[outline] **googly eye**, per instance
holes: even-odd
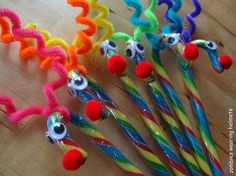
[[[100,50],[100,54],[103,56],[105,56],[107,53],[107,51],[105,47],[103,46],[101,46],[99,52]]]
[[[125,53],[128,58],[133,59],[135,55],[136,51],[136,47],[133,45],[128,45],[126,49]]]
[[[179,42],[180,38],[179,34],[174,34],[170,35],[167,39],[167,43],[170,45],[175,45]]]
[[[106,40],[102,42],[100,46],[100,53],[102,56],[106,56],[109,50],[114,50],[115,52],[116,48],[116,43],[110,40]]]
[[[88,82],[86,78],[80,75],[76,77],[75,77],[72,79],[71,80],[68,85],[70,89],[71,88],[77,90],[83,90],[88,86]]]
[[[207,48],[208,48],[212,50],[216,50],[217,48],[217,44],[215,42],[211,41],[210,41],[206,44]]]
[[[67,129],[65,125],[62,123],[58,122],[50,126],[48,133],[48,135],[52,141],[55,140],[59,140],[65,138],[65,137],[67,134]]]
[[[138,42],[136,46],[136,50],[139,54],[143,54],[145,50],[143,45],[139,43]]]
[[[116,47],[116,43],[110,40],[109,39],[108,43],[111,48],[115,49]]]

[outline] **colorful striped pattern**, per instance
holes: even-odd
[[[57,140],[52,139],[55,144],[65,153],[71,150],[78,150],[82,154],[84,161],[84,163],[87,158],[87,153],[83,149],[79,147],[75,140],[68,134],[66,134],[66,135],[63,139]],[[60,122],[62,123],[63,119],[63,116],[59,113],[53,113],[52,115],[48,117],[47,121],[47,125],[48,129],[54,124]]]
[[[97,145],[100,149],[111,157],[113,161],[115,161],[118,166],[122,169],[127,172],[129,176],[144,176],[144,174],[126,158],[111,142],[107,139],[93,126],[81,116],[77,114],[72,113],[71,115],[71,119],[70,119],[73,124],[77,126],[80,130],[81,131],[87,135],[91,141]]]
[[[212,174],[203,150],[193,130],[193,128],[188,118],[185,110],[177,94],[172,85],[171,81],[164,68],[162,64],[160,59],[159,50],[153,50],[152,53],[152,62],[154,66],[156,72],[161,86],[167,95],[170,101],[171,105],[181,124],[186,136],[190,143],[196,160],[203,173],[203,175],[212,175]]]
[[[155,175],[163,176],[167,175],[171,175],[169,171],[166,167],[154,153],[142,136],[141,136],[135,128],[128,120],[125,116],[119,109],[117,106],[105,92],[96,82],[93,78],[89,78],[89,85],[96,93],[99,98],[104,104],[105,107],[107,108],[111,115],[116,121],[126,134],[132,141],[134,145],[135,145],[139,152],[145,159],[149,165],[153,168]]]
[[[154,139],[159,145],[161,149],[164,153],[168,160],[171,168],[175,174],[177,176],[184,175],[188,175],[187,171],[186,170],[178,156],[163,132],[162,131],[161,127],[157,122],[151,112],[149,108],[142,97],[139,91],[136,87],[131,79],[126,75],[121,75],[120,78],[124,84],[126,89],[126,90],[132,99],[135,105],[146,125],[151,132],[152,135]]]
[[[168,125],[172,134],[176,141],[178,145],[178,147],[183,158],[191,175],[192,176],[199,176],[201,175],[201,171],[199,168],[197,163],[195,159],[192,155],[192,151],[190,147],[185,138],[181,128],[176,120],[174,115],[171,109],[160,91],[160,89],[159,87],[154,80],[147,84],[152,94],[153,98],[157,105],[163,118]]]
[[[213,175],[218,176],[224,175],[217,152],[215,144],[209,127],[207,118],[203,105],[201,101],[200,94],[197,88],[192,72],[190,67],[188,65],[187,67],[182,64],[183,58],[179,57],[179,65],[185,85],[187,89],[188,95],[190,99],[195,115],[198,121],[200,133],[206,147],[208,155],[208,157],[213,174]],[[183,45],[179,43],[177,51],[180,55],[179,56],[182,54]]]

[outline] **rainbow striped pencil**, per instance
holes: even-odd
[[[100,149],[111,157],[113,161],[115,161],[118,166],[128,173],[129,176],[144,176],[144,174],[125,157],[114,145],[93,126],[86,120],[81,116],[79,114],[71,113],[71,117],[70,120],[73,124],[79,128],[79,130],[86,134],[92,142],[96,144]]]

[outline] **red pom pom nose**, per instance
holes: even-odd
[[[183,55],[184,58],[189,61],[192,61],[197,59],[199,55],[199,50],[197,46],[193,44],[189,43],[185,45]]]
[[[146,61],[143,61],[141,62],[136,66],[135,71],[136,76],[142,79],[149,77],[153,71],[153,66],[150,62]]]
[[[124,73],[125,70],[127,65],[126,60],[123,56],[119,55],[112,55],[114,56],[110,56],[112,57],[108,59],[107,63],[107,67],[109,71],[113,74],[115,74],[119,75],[123,73]]]
[[[232,57],[231,57],[227,55],[224,55],[219,57],[219,62],[224,69],[229,69],[231,66],[233,62],[233,61]]]
[[[100,119],[103,111],[102,103],[100,101],[94,100],[90,100],[86,105],[86,114],[89,119],[93,121],[96,121]]]
[[[77,150],[73,149],[75,150],[70,150],[64,154],[62,163],[64,168],[67,170],[77,170],[80,166],[84,164],[84,160],[85,161],[81,152]]]

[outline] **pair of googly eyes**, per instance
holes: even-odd
[[[100,53],[102,56],[106,56],[108,54],[109,50],[115,51],[116,49],[116,43],[113,41],[109,40],[105,40],[105,41],[101,43],[100,49]]]
[[[54,141],[59,140],[60,140],[66,137],[67,133],[67,130],[66,126],[62,123],[60,122],[56,122],[58,123],[53,123],[55,124],[51,125],[47,133],[47,137],[50,143],[54,143]]]
[[[131,40],[127,42],[127,45],[125,53],[127,57],[132,59],[134,58],[136,54],[143,55],[145,50],[144,46],[141,44]]]
[[[74,89],[77,90],[83,90],[88,86],[88,82],[86,78],[83,76],[80,75],[76,76],[73,78],[69,80],[69,87]]]
[[[216,50],[217,48],[217,44],[216,43],[212,41],[208,41],[206,45],[207,48],[212,50]]]

